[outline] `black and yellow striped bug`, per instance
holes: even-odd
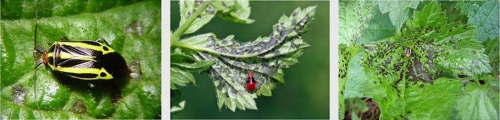
[[[53,43],[48,51],[45,51],[38,49],[35,50],[42,54],[42,62],[35,65],[38,67],[42,63],[51,68],[52,71],[59,74],[73,78],[81,80],[110,80],[114,78],[120,78],[125,76],[129,74],[130,72],[124,58],[112,48],[110,46],[102,37],[94,41],[69,41],[63,36],[62,41]]]

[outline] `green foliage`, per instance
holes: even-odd
[[[276,83],[284,83],[284,74],[282,69],[298,63],[297,58],[302,55],[303,49],[309,47],[309,44],[305,43],[300,35],[308,31],[307,25],[313,20],[315,12],[316,6],[308,7],[304,9],[296,8],[290,16],[282,16],[277,23],[272,27],[273,31],[269,36],[263,37],[259,37],[255,40],[250,42],[241,43],[235,40],[234,36],[230,35],[223,39],[218,39],[214,33],[207,33],[180,39],[181,35],[188,34],[196,31],[207,23],[216,14],[226,20],[239,23],[252,23],[254,20],[248,19],[250,12],[247,1],[242,2],[224,1],[204,2],[180,1],[181,20],[179,28],[175,31],[171,37],[171,86],[174,90],[179,86],[184,86],[188,83],[194,83],[194,78],[190,72],[206,72],[212,79],[216,89],[219,110],[225,105],[231,110],[235,112],[236,108],[243,110],[248,109],[258,110],[254,99],[261,95],[268,96],[272,96],[272,89],[276,88]],[[256,91],[248,91],[245,86],[248,73],[252,72],[257,83],[257,87]]]
[[[411,8],[412,9],[416,9],[420,1],[403,1],[399,2],[385,1],[379,1],[379,8],[382,14],[388,13],[390,19],[393,25],[393,27],[397,29],[398,30],[400,30]]]
[[[94,1],[82,3],[76,2],[71,3],[47,1],[38,1],[39,20],[35,20],[35,3],[26,2],[26,5],[15,2],[2,1],[2,13],[1,30],[2,34],[1,49],[2,56],[1,87],[1,116],[5,119],[39,119],[43,118],[50,119],[63,119],[82,118],[86,119],[99,118],[117,119],[124,118],[140,119],[149,118],[161,118],[161,105],[160,52],[161,32],[160,11],[161,7],[159,1],[145,1],[132,3],[120,1],[114,3],[107,1]],[[135,60],[140,60],[141,71],[142,75],[140,79],[121,78],[110,81],[86,81],[69,79],[53,74],[49,68],[42,65],[35,69],[35,60],[33,53],[35,44],[48,48],[47,42],[61,41],[61,36],[67,37],[70,41],[87,40],[94,40],[100,37],[105,39],[108,43],[130,63]],[[38,24],[36,44],[34,40],[35,22]],[[57,5],[68,5],[61,8]],[[36,79],[33,71],[36,70]],[[35,89],[36,84],[36,96]]]
[[[487,39],[494,39],[498,38],[499,28],[499,1],[473,1],[469,2],[463,2],[457,3],[457,8],[460,8],[462,14],[467,15],[469,19],[468,20],[468,24],[470,24],[477,27],[476,31],[478,35],[476,39],[479,41],[484,41]]]
[[[465,89],[466,94],[461,95],[458,100],[459,107],[458,108],[458,112],[459,110],[458,116],[463,119],[499,119],[498,104],[499,99],[498,98],[498,89],[496,90],[492,89],[492,88],[485,85],[480,85],[476,83],[468,83]],[[493,96],[495,97],[490,97]]]
[[[365,97],[372,98],[378,103],[381,112],[380,119],[449,119],[452,113],[452,108],[463,108],[465,104],[461,103],[488,105],[493,104],[498,106],[498,101],[471,101],[471,99],[462,99],[458,102],[456,97],[465,95],[460,90],[464,87],[463,83],[468,83],[469,78],[484,76],[482,80],[498,81],[494,73],[498,73],[498,69],[492,69],[490,62],[498,64],[498,45],[489,45],[484,47],[476,36],[481,33],[475,30],[482,28],[469,24],[465,24],[458,22],[449,22],[447,16],[438,2],[430,2],[425,4],[421,10],[414,11],[411,20],[401,13],[408,13],[408,8],[416,9],[419,2],[407,3],[382,3],[378,4],[381,13],[390,11],[389,16],[380,14],[376,7],[372,8],[353,6],[348,6],[341,8],[340,17],[344,14],[364,15],[355,13],[360,9],[374,9],[374,17],[364,24],[369,24],[368,28],[360,32],[355,30],[346,32],[366,35],[361,41],[353,37],[347,37],[348,43],[356,42],[356,45],[340,45],[340,67],[341,91],[345,100]],[[464,116],[480,116],[484,114],[490,119],[498,119],[498,115],[492,117],[494,113],[498,114],[498,109],[489,108],[482,113],[476,112],[469,112],[472,108],[459,109],[459,117],[464,120],[469,118]],[[393,36],[389,36],[392,28],[387,28],[383,31],[378,32],[370,29],[380,29],[384,19],[391,19],[393,25],[397,27],[400,20],[405,21],[402,28],[394,31]],[[490,89],[493,94],[483,95],[490,100],[498,99],[498,89],[491,89],[496,85],[488,81],[489,85],[482,85],[480,89]],[[345,106],[352,106],[348,104],[360,104],[341,100],[341,110],[346,110]],[[359,24],[359,21],[348,21],[341,19],[341,30],[344,24]],[[350,4],[358,2],[341,2],[341,4]],[[497,39],[487,42],[497,43]],[[361,47],[362,51],[352,51]],[[353,16],[354,18],[363,16]],[[469,76],[464,78],[459,76]],[[392,11],[395,15],[391,16]],[[398,18],[392,18],[398,15]]]
[[[366,24],[369,20],[373,18],[373,14],[371,13],[371,9],[375,7],[376,4],[370,1],[358,1],[354,2],[341,2],[340,1],[339,6],[343,6],[339,8],[339,21],[350,21],[348,22],[340,22],[339,25],[339,43],[346,44],[350,45],[357,41],[362,35],[364,29],[368,28],[368,25]]]
[[[356,44],[361,44],[378,40],[393,36],[396,32],[396,28],[392,23],[388,15],[390,14],[384,14],[378,9],[373,9],[372,12],[374,15],[373,19],[368,22],[369,27],[364,30],[360,39],[356,41]]]

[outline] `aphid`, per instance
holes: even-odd
[[[250,72],[248,75],[248,77],[246,81],[246,85],[248,90],[252,92],[253,91],[255,90],[256,86],[256,82],[254,78],[252,73]]]
[[[412,50],[408,48],[405,49],[405,54],[408,59],[411,55],[412,51]]]
[[[66,76],[77,79],[82,80],[110,80],[114,78],[119,78],[125,76],[130,72],[123,57],[112,49],[109,45],[104,39],[100,38],[95,41],[69,41],[63,37],[61,42],[56,42],[52,45],[48,51],[36,49],[39,53],[42,53],[42,63],[50,67],[53,72]],[[41,62],[36,65],[39,66]]]

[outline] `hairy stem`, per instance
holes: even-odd
[[[211,1],[206,1],[208,2],[205,2],[190,16],[189,17],[184,24],[181,25],[172,35],[170,39],[170,42],[171,46],[175,46],[177,41],[178,41],[180,37],[191,24],[200,13],[205,10],[205,9],[208,5],[210,2]]]

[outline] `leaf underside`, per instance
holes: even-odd
[[[202,61],[211,61],[213,64],[206,70],[198,69],[197,72],[206,72],[212,79],[216,88],[219,110],[224,106],[235,112],[236,108],[241,110],[250,109],[257,110],[257,106],[254,99],[261,95],[270,96],[277,83],[284,83],[284,76],[282,68],[287,68],[294,64],[298,63],[297,58],[302,55],[304,49],[310,46],[300,36],[308,30],[307,25],[313,20],[316,6],[312,6],[304,9],[297,8],[290,16],[282,16],[277,23],[272,27],[273,31],[269,36],[263,37],[259,37],[254,41],[242,43],[234,39],[232,35],[219,39],[212,33],[201,34],[181,39],[174,44],[172,50],[176,53],[186,54],[175,58],[179,62],[195,63]],[[202,19],[208,16],[217,14],[224,19],[229,21],[241,23],[251,23],[253,20],[248,19],[249,13],[248,3],[236,2],[217,1],[211,2],[205,11],[210,10],[216,11],[212,14],[203,14],[196,19]],[[252,72],[258,86],[255,91],[247,91],[246,85],[247,75]],[[185,83],[194,82],[194,78],[181,83],[171,82],[171,86],[185,86]],[[202,26],[206,23],[190,23]],[[179,65],[171,64],[171,68],[179,67]],[[171,79],[175,81],[179,81],[181,77]],[[189,19],[181,16],[181,25],[183,19]],[[188,3],[181,2],[181,6]],[[181,8],[181,11],[188,8]],[[194,3],[198,5],[204,3]],[[185,47],[176,47],[176,45],[181,46]],[[184,10],[187,11],[195,11],[193,10]],[[184,68],[180,70],[188,70]]]

